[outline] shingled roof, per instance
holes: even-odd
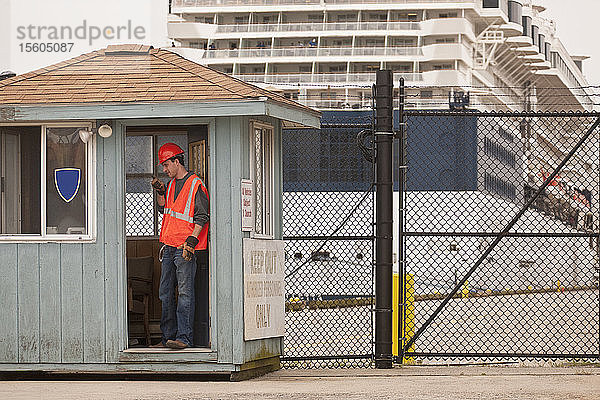
[[[106,103],[191,102],[211,102],[266,98],[280,104],[314,114],[319,115],[319,112],[284,97],[252,85],[186,59],[179,55],[169,51],[140,45],[114,45],[107,48],[82,55],[38,70],[0,81],[0,105],[42,105]]]

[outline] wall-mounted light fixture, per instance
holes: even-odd
[[[105,123],[103,123],[98,129],[98,133],[101,137],[106,138],[110,137],[111,136],[113,132],[112,128],[109,124]]]
[[[87,143],[93,135],[93,133],[91,129],[87,128],[83,128],[78,131],[79,136],[83,143]]]

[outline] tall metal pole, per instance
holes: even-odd
[[[403,336],[406,311],[406,271],[404,247],[404,198],[406,179],[406,139],[404,115],[405,87],[405,80],[401,77],[399,81],[399,119],[398,172],[398,196],[399,198],[398,207],[398,279],[399,283],[398,288],[399,292],[398,299],[399,303],[397,309],[399,311],[397,316],[399,357],[399,362],[403,364],[404,356],[403,358],[404,349],[403,342],[404,336]]]
[[[376,75],[375,101],[376,113],[375,133],[376,139],[376,280],[375,284],[376,294],[375,325],[375,368],[387,369],[392,367],[392,292],[393,262],[392,258],[393,234],[393,187],[392,168],[393,130],[393,75],[391,70],[379,70]]]

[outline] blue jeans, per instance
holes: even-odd
[[[162,262],[159,295],[162,304],[161,327],[163,345],[168,340],[178,340],[190,346],[193,346],[193,331],[195,298],[194,287],[196,269],[196,257],[194,256],[191,261],[185,261],[182,256],[182,249],[178,249],[170,246],[165,246]],[[178,292],[178,299],[175,298],[175,290],[177,286]]]

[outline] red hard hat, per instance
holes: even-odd
[[[159,149],[158,153],[159,163],[161,164],[167,160],[179,154],[183,154],[184,152],[179,146],[173,143],[167,143],[163,145]]]

